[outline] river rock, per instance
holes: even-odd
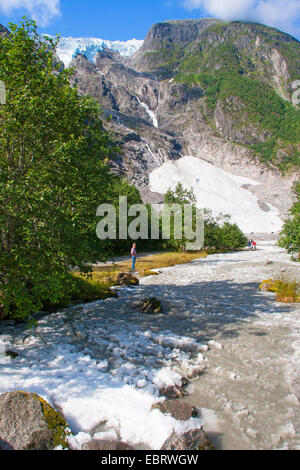
[[[144,313],[151,314],[158,314],[162,313],[163,309],[162,304],[160,300],[156,298],[149,298],[142,300],[139,305],[140,311]]]
[[[158,409],[161,413],[165,414],[169,414],[177,420],[186,421],[190,419],[199,417],[198,409],[188,403],[184,402],[180,400],[168,400],[166,401],[157,403],[153,405],[152,409]]]
[[[6,350],[5,352],[5,356],[10,357],[12,359],[16,359],[19,355],[20,354],[13,350],[8,349],[10,350]]]
[[[274,281],[272,280],[265,280],[260,284],[259,289],[260,292],[268,292],[272,291],[273,288],[274,290]]]
[[[123,286],[123,285],[128,286],[134,286],[139,285],[139,280],[130,273],[119,273],[117,281],[117,284]]]
[[[46,401],[36,394],[18,391],[3,393],[0,397],[0,450],[52,450],[58,446],[67,447],[68,424],[61,416],[58,412],[53,409]]]
[[[209,439],[202,428],[189,431],[182,434],[178,434],[174,432],[171,435],[165,442],[161,449],[162,450],[213,450],[213,446]]]
[[[184,388],[184,385],[180,386],[174,384],[174,385],[163,387],[159,390],[159,395],[162,396],[163,396],[171,400],[181,398],[187,395],[187,393]]]
[[[95,451],[108,451],[110,450],[115,451],[134,450],[131,446],[126,443],[120,441],[100,440],[93,440],[91,441],[83,444],[82,446],[82,450]]]
[[[165,442],[161,449],[162,450],[212,450],[213,446],[206,434],[202,426],[198,428],[187,432],[179,433],[173,432],[169,438]],[[199,413],[196,407],[195,407],[190,404],[177,399],[178,400],[168,400],[164,402],[157,403],[153,405],[152,409],[157,409],[164,414],[170,414],[175,419],[179,421],[188,421],[193,418],[199,418]]]

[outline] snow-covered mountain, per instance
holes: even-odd
[[[57,55],[67,68],[75,55],[79,53],[84,54],[89,60],[93,62],[96,55],[99,50],[110,49],[120,53],[121,56],[128,57],[137,51],[142,45],[144,41],[135,39],[124,41],[113,41],[96,38],[83,38],[61,37],[57,49]]]
[[[76,52],[80,52],[72,62],[74,70],[72,85],[76,86],[81,94],[93,96],[111,119],[103,125],[115,135],[122,152],[111,164],[113,171],[124,176],[139,189],[143,202],[162,203],[166,190],[180,182],[186,187],[194,189],[198,205],[212,210],[215,216],[221,212],[229,214],[246,234],[270,234],[279,232],[293,202],[292,187],[300,176],[298,163],[300,144],[296,112],[285,100],[293,98],[291,85],[298,75],[300,43],[289,35],[262,25],[244,22],[224,22],[213,19],[166,21],[152,26],[144,41],[114,42],[97,39],[62,38],[58,54],[67,66]],[[104,48],[114,49],[122,54],[107,53]]]

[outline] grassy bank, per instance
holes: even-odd
[[[71,301],[80,302],[87,302],[110,297],[114,294],[108,289],[116,284],[119,273],[124,272],[129,272],[131,268],[131,260],[109,263],[95,267],[93,273],[87,277],[82,276],[76,272],[71,273],[75,277],[76,283],[76,287]],[[136,268],[139,278],[158,274],[152,270],[187,263],[193,260],[208,257],[206,252],[200,252],[193,252],[179,253],[173,252],[154,254],[146,256],[142,256],[137,258]]]

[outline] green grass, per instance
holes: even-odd
[[[300,166],[300,111],[294,108],[292,104],[282,99],[271,86],[264,82],[247,77],[228,69],[224,69],[214,75],[206,73],[184,73],[180,72],[175,76],[175,81],[191,87],[198,86],[203,87],[207,106],[213,112],[219,99],[228,108],[227,99],[235,96],[243,106],[237,111],[231,107],[229,111],[237,127],[243,122],[250,122],[254,124],[259,135],[267,131],[269,136],[265,142],[258,142],[248,146],[263,163],[271,163],[280,169],[283,173],[291,168]]]
[[[109,288],[116,285],[119,273],[124,272],[130,272],[131,266],[131,260],[111,264],[107,264],[100,266],[94,267],[94,271],[87,278],[74,271],[70,274],[75,278],[75,288],[73,292],[71,301],[78,303],[81,302],[88,302],[105,298],[111,297],[111,292]],[[190,262],[195,259],[203,258],[207,256],[207,252],[190,252],[182,253],[172,252],[156,254],[137,258],[136,268],[139,277],[143,277],[158,274],[151,270]]]

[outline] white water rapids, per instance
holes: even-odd
[[[259,251],[215,255],[191,264],[167,269],[156,279],[144,280],[143,284],[156,285],[155,295],[161,294],[162,287],[172,306],[178,305],[177,316],[172,329],[197,338],[203,343],[208,344],[208,351],[204,354],[208,364],[205,372],[190,385],[187,401],[201,408],[204,427],[218,449],[300,449],[300,304],[284,304],[275,302],[274,294],[259,293],[258,286],[262,280],[286,274],[293,278],[300,279],[300,265],[290,261],[289,256],[271,243],[259,244]],[[182,313],[179,321],[179,308]]]
[[[218,449],[300,449],[300,304],[277,304],[274,294],[258,292],[260,281],[286,273],[299,279],[299,264],[291,261],[286,253],[270,242],[259,243],[257,252],[247,251],[215,255],[183,265],[161,269],[159,275],[143,278],[138,288],[121,290],[119,298],[73,307],[40,318],[38,328],[29,331],[26,325],[0,322],[0,393],[15,390],[24,390],[37,393],[63,412],[72,429],[73,448],[79,448],[93,437],[122,439],[136,448],[159,449],[172,430],[180,429],[183,425],[152,410],[152,404],[158,400],[158,388],[179,382],[181,376],[194,371],[203,372],[191,380],[188,390],[190,395],[184,399],[200,409],[204,428]],[[143,314],[138,311],[135,303],[146,297],[159,297],[164,304],[164,314],[156,316]],[[20,355],[14,359],[5,355],[6,350],[14,350]],[[189,429],[196,424],[186,422]]]

